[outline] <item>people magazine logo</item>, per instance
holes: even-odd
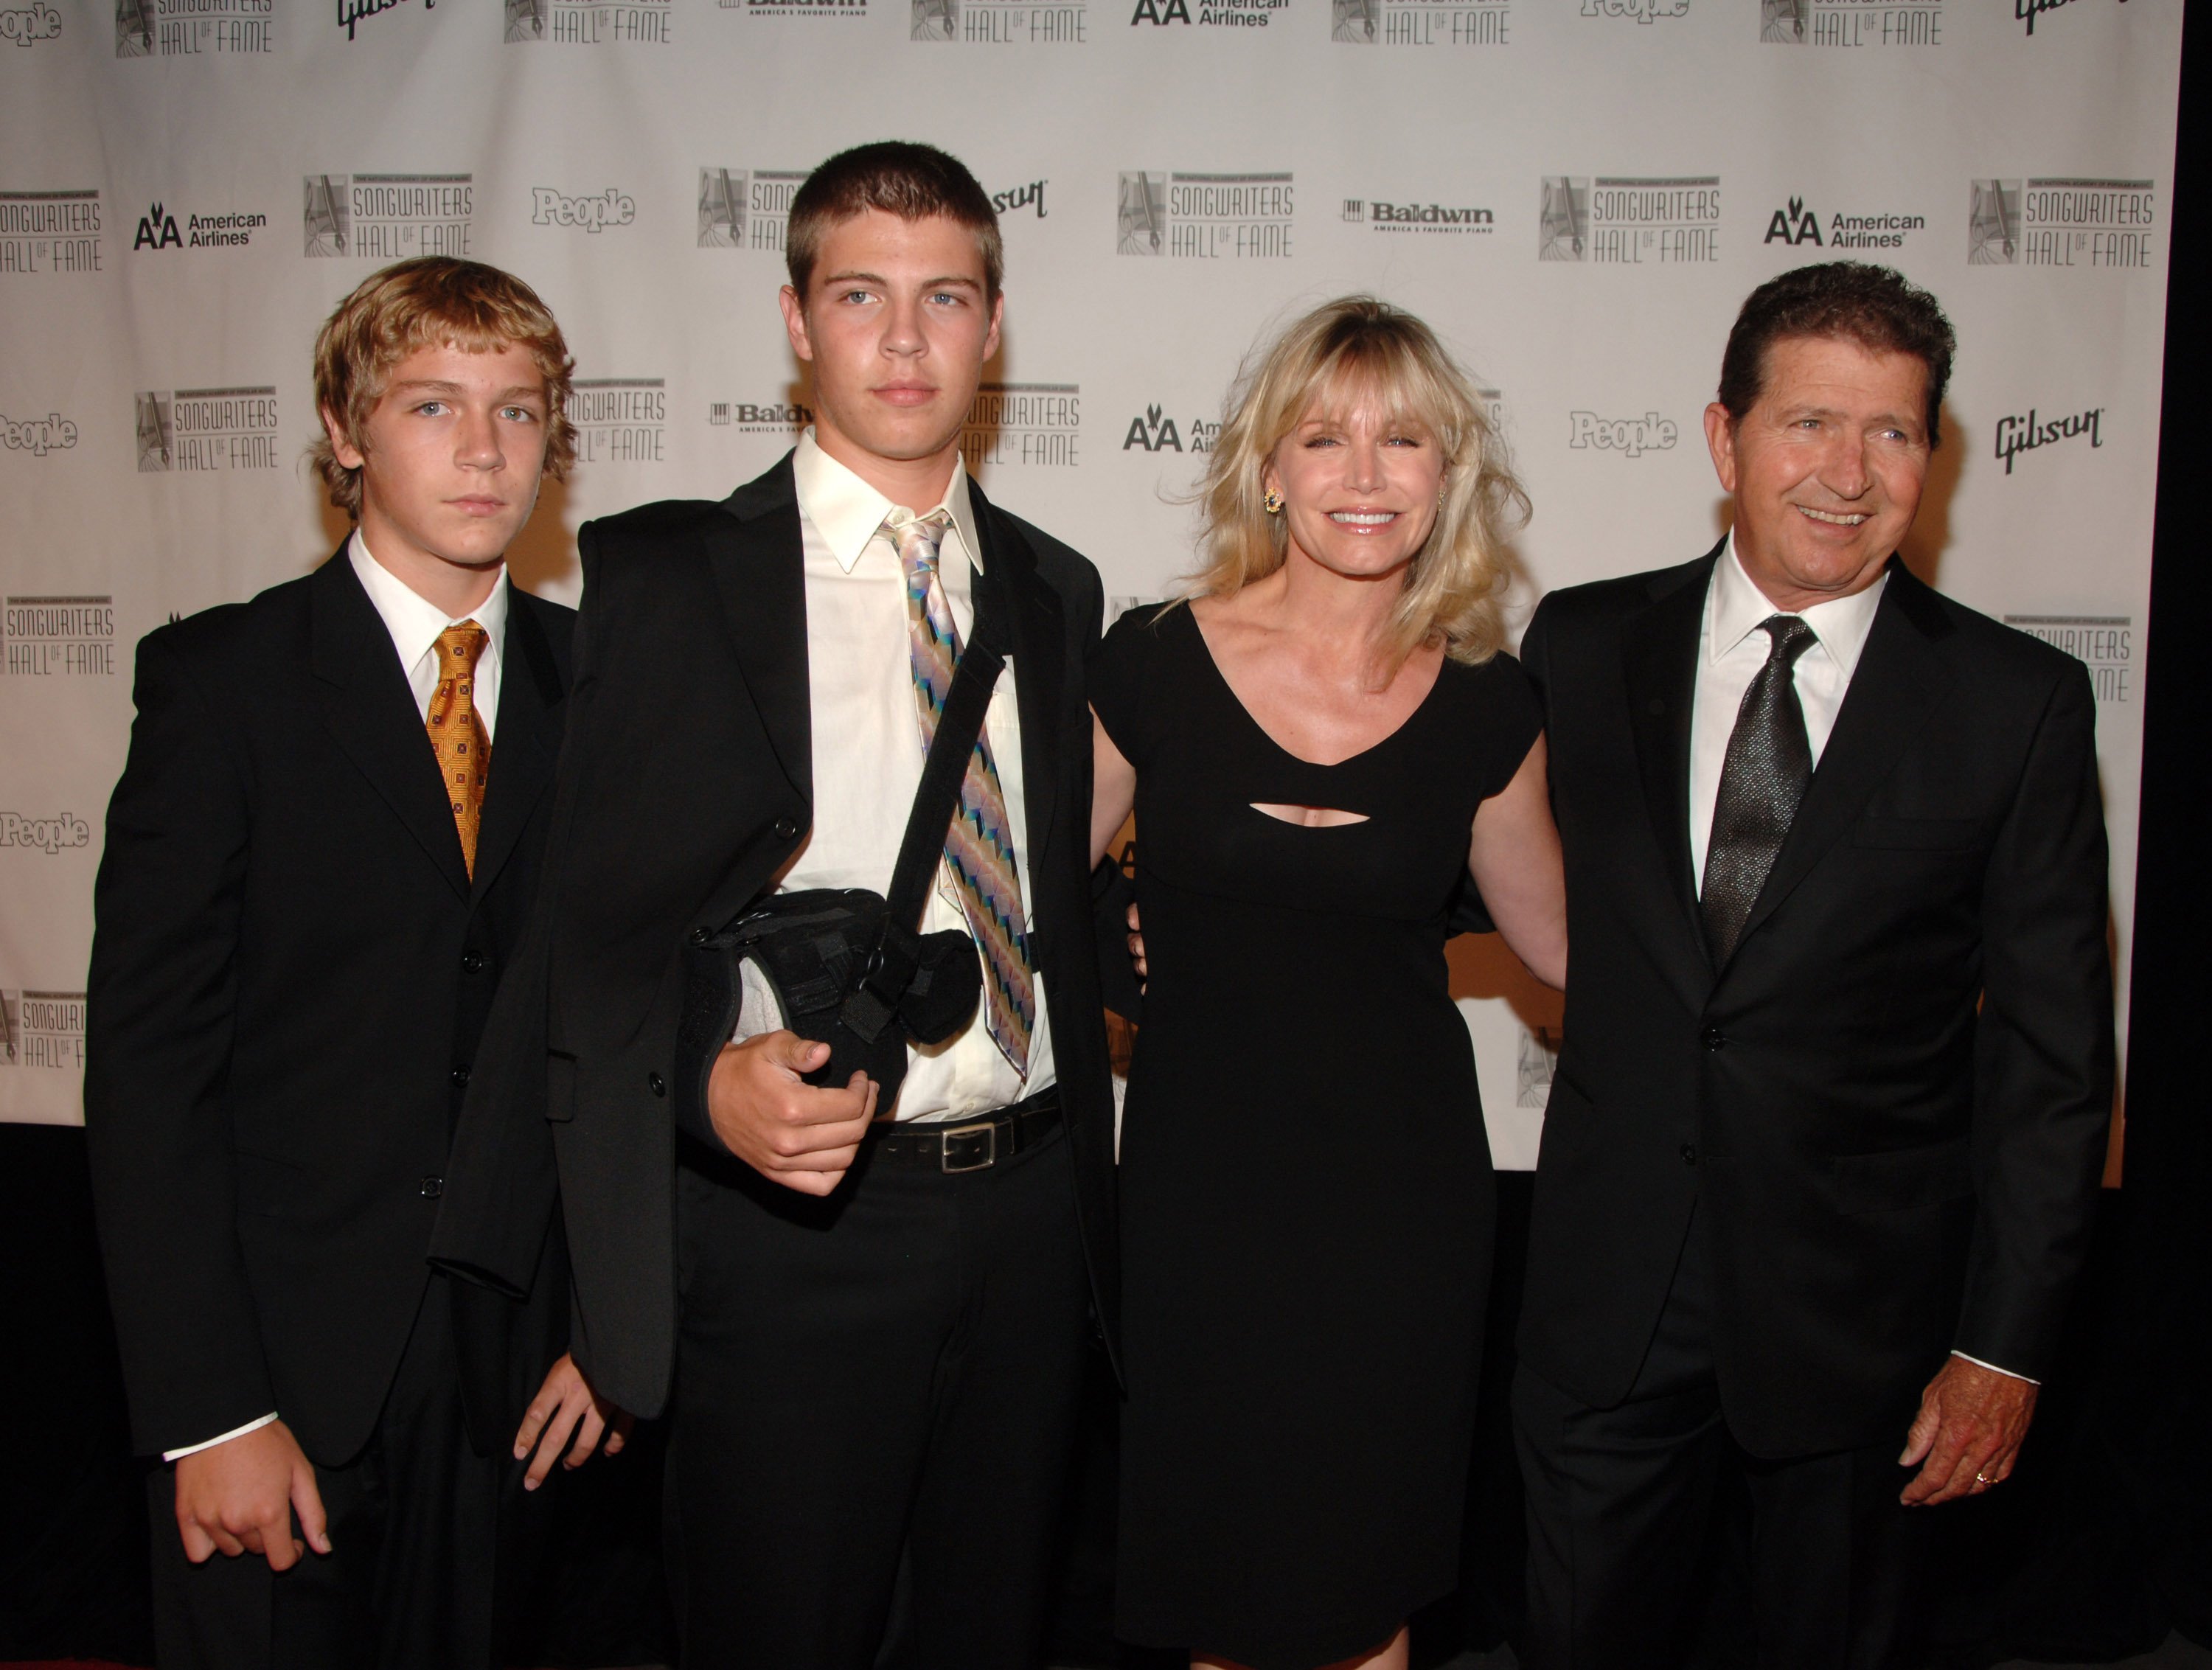
[[[1222,427],[1219,421],[1192,415],[1179,423],[1161,404],[1152,404],[1140,414],[1131,418],[1121,446],[1123,452],[1210,453],[1215,447]]]
[[[1000,466],[1076,467],[1080,434],[1080,389],[1074,384],[986,383],[980,385],[962,432],[962,458],[969,468]]]
[[[1996,427],[1994,455],[2003,463],[2006,475],[2011,476],[2021,454],[2069,441],[2087,439],[2089,449],[2102,448],[2101,427],[2104,408],[2094,408],[2047,419],[2032,406],[2025,416],[2008,415],[2000,418]]]
[[[64,25],[62,13],[45,0],[35,0],[28,6],[0,8],[0,45],[26,48],[61,37]]]
[[[1911,234],[1927,229],[1924,216],[1890,212],[1831,215],[1824,233],[1820,215],[1801,197],[1792,197],[1770,214],[1762,244],[1780,244],[1793,251],[1812,248],[1840,251],[1900,248]]]
[[[1721,182],[1717,177],[1643,178],[1546,176],[1540,182],[1538,254],[1540,260],[1619,264],[1699,264],[1717,263],[1721,256]]]
[[[10,677],[112,677],[115,671],[115,612],[112,596],[8,596],[0,616],[0,640],[4,640],[4,663]]]
[[[1758,0],[1759,40],[1765,44],[1854,49],[1941,46],[1945,0],[1916,0],[1915,3],[1886,4],[1867,0]]]
[[[704,167],[698,169],[697,246],[702,248],[751,249],[782,255],[790,203],[809,170],[763,170]]]
[[[42,417],[18,420],[0,414],[0,449],[29,453],[33,458],[43,458],[52,452],[73,449],[78,444],[79,432],[77,424],[54,411]]]
[[[1088,0],[1060,0],[1060,3],[1040,4],[1030,0],[910,0],[909,39],[916,42],[955,43],[988,46],[1003,45],[1082,45],[1087,41]],[[1139,6],[1153,3],[1153,0],[1139,0]],[[1170,0],[1179,7],[1183,0]]]
[[[137,470],[141,473],[208,473],[242,471],[276,471],[279,464],[276,390],[272,386],[143,392],[134,394],[134,429]]]
[[[1291,173],[1164,173],[1124,171],[1120,173],[1116,216],[1116,251],[1122,255],[1196,259],[1282,259],[1291,254],[1294,201]]]
[[[0,1066],[81,1072],[84,1066],[87,998],[84,992],[59,992],[0,988]],[[0,846],[9,845],[4,832],[14,814],[0,812]]]
[[[1380,233],[1487,236],[1493,233],[1495,213],[1487,208],[1417,202],[1349,198],[1343,200],[1342,221]]]
[[[1338,44],[1447,48],[1510,45],[1510,0],[1331,0],[1331,39]]]
[[[2021,265],[2114,270],[2144,270],[2154,265],[2157,219],[2154,181],[2048,179],[1976,179],[1971,182],[1967,259],[1971,265]]]
[[[268,55],[273,49],[272,27],[276,0],[114,0],[114,47],[117,58],[251,54]]]
[[[1607,417],[1585,410],[1570,412],[1570,449],[1615,452],[1632,460],[1649,452],[1673,450],[1679,440],[1679,425],[1651,410],[1638,417]]]
[[[635,222],[636,212],[635,200],[613,186],[599,194],[569,197],[553,187],[532,186],[531,224],[540,226],[559,226],[596,234],[611,227],[626,227]]]
[[[426,255],[470,256],[472,247],[472,175],[468,173],[319,173],[304,176],[303,237],[305,255],[313,258],[342,258],[388,262]]]
[[[249,247],[255,234],[268,228],[268,216],[252,212],[232,212],[204,215],[189,210],[182,218],[158,200],[137,220],[131,245],[132,252],[238,247]]]
[[[2133,695],[2133,623],[2131,616],[2006,614],[2001,617],[2005,623],[2046,642],[2081,661],[2089,673],[2094,696],[2102,704],[2127,705]]]
[[[567,414],[576,434],[577,464],[658,464],[665,462],[665,389],[662,378],[575,379],[567,405]]]
[[[1658,19],[1686,16],[1689,10],[1689,0],[1582,0],[1578,15],[1586,18],[1631,19],[1638,25],[1649,26]]]
[[[811,410],[793,401],[778,399],[762,402],[714,401],[708,405],[708,421],[710,427],[731,428],[740,434],[771,435],[789,441],[814,422]]]
[[[669,45],[672,39],[670,26],[672,0],[504,0],[503,39],[507,44],[557,43],[587,46],[629,43]]]
[[[19,191],[0,190],[0,274],[85,276],[104,270],[103,226],[100,193],[96,189],[79,190]]]

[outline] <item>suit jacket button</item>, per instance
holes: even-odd
[[[1709,1025],[1700,1033],[1700,1041],[1708,1051],[1719,1051],[1726,1046],[1727,1039],[1719,1028]]]
[[[471,1076],[471,1069],[466,1064],[455,1066],[451,1073],[451,1082],[456,1089],[465,1089],[470,1083]]]
[[[657,1072],[649,1072],[646,1078],[651,1092],[657,1097],[665,1096],[665,1081]]]
[[[1680,1147],[1680,1154],[1686,1165],[1695,1167],[1697,1163],[1698,1152],[1695,1144],[1685,1143]]]
[[[710,928],[702,926],[694,929],[689,936],[690,943],[695,945],[703,945],[712,938],[713,933]]]
[[[787,841],[795,838],[799,832],[799,825],[793,818],[787,816],[779,818],[774,826],[774,833],[778,839]]]
[[[435,1175],[422,1177],[419,1188],[420,1197],[429,1200],[439,1199],[442,1193],[442,1178]]]
[[[471,975],[480,973],[485,966],[486,959],[481,952],[471,950],[465,953],[461,960],[461,966],[465,973]]]

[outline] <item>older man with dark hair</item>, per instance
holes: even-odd
[[[1729,343],[1706,437],[1734,513],[1731,533],[1692,564],[1552,593],[1529,625],[1522,655],[1545,696],[1556,811],[1567,859],[1571,955],[1565,1035],[1540,1158],[1515,1418],[1530,1504],[1530,1670],[1674,1663],[1719,1466],[1734,1454],[1750,1478],[1759,1662],[1796,1669],[1910,1663],[1918,1508],[1990,1490],[2011,1473],[2083,1252],[2110,1111],[2112,1060],[2103,831],[2089,682],[2078,662],[1930,591],[1896,558],[1925,486],[1954,339],[1935,299],[1887,269],[1842,261],[1780,275],[1747,300]]]

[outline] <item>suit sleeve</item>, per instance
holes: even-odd
[[[2051,692],[1985,875],[1984,891],[1984,997],[1978,1026],[1972,1145],[1978,1207],[1955,1347],[1963,1355],[2033,1379],[2050,1368],[2068,1298],[2086,1254],[2113,1103],[2112,990],[2108,949],[2107,850],[2095,761],[2094,698],[2085,670],[2069,665]]]
[[[239,1240],[226,1093],[236,1004],[236,962],[251,829],[250,784],[210,700],[167,635],[157,632],[140,645],[134,695],[137,710],[125,771],[112,799],[94,895],[95,929],[89,976],[86,1120],[96,1213],[137,1450],[154,1453],[195,1446],[276,1409]]]

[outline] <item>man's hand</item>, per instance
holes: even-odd
[[[708,1094],[708,1118],[727,1149],[772,1181],[807,1194],[828,1196],[853,1163],[874,1112],[878,1086],[858,1071],[843,1089],[816,1088],[800,1077],[829,1060],[830,1046],[781,1029],[723,1048],[711,1073]]]
[[[1939,1503],[1980,1493],[2009,1476],[2031,1422],[2039,1388],[2033,1383],[1953,1355],[1923,1391],[1920,1410],[1910,1430],[1899,1466],[1922,1465],[1900,1496],[1905,1504]]]
[[[175,1515],[185,1553],[193,1564],[204,1563],[217,1552],[233,1557],[249,1552],[264,1556],[272,1571],[287,1570],[312,1546],[319,1554],[332,1552],[313,1469],[287,1426],[280,1420],[182,1458],[175,1464]],[[291,1535],[295,1511],[306,1542]]]
[[[549,1371],[541,1389],[526,1411],[514,1440],[514,1456],[520,1460],[538,1451],[525,1475],[525,1490],[537,1490],[566,1448],[564,1467],[572,1470],[582,1465],[597,1450],[611,1457],[623,1448],[634,1424],[630,1414],[595,1394],[569,1355],[564,1353]]]
[[[1139,979],[1141,992],[1145,981],[1148,980],[1148,967],[1140,928],[1139,904],[1133,902],[1127,907],[1126,914],[1129,931],[1127,942],[1135,970]]]

